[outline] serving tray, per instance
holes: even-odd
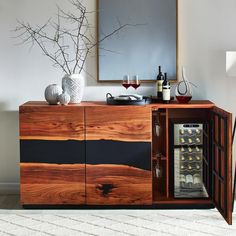
[[[106,96],[106,101],[108,105],[145,105],[150,104],[152,100],[151,101],[151,97],[143,97],[143,99],[135,100],[116,100],[109,92]]]

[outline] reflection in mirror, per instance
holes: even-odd
[[[109,32],[112,32],[117,26],[127,24],[129,25],[119,31],[111,37],[101,42],[98,48],[98,57],[99,81],[106,82],[121,82],[124,75],[138,75],[141,81],[152,81],[156,80],[158,65],[162,66],[163,71],[168,73],[168,78],[172,80],[176,80],[177,48],[177,0],[98,0],[98,39],[101,38]]]

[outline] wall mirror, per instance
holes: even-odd
[[[105,35],[122,25],[130,24],[106,39],[99,43],[98,50],[98,82],[119,82],[123,80],[124,75],[138,75],[140,80],[144,82],[151,82],[156,80],[158,65],[162,65],[163,72],[167,72],[169,80],[176,80],[177,70],[177,23],[178,0],[97,0],[98,14],[98,40],[102,39]]]

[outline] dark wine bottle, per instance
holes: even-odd
[[[162,84],[162,95],[163,103],[169,103],[170,101],[170,82],[169,82],[167,77],[167,73],[165,73],[164,80]]]
[[[156,86],[157,92],[157,97],[160,99],[162,99],[162,84],[164,80],[164,77],[161,71],[161,66],[159,66],[158,69],[159,73],[158,71]]]

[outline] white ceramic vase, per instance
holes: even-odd
[[[70,101],[70,96],[65,92],[64,92],[60,95],[59,96],[59,101],[61,105],[68,105],[68,104]]]
[[[84,77],[80,74],[75,74],[67,75],[67,74],[63,77],[62,81],[62,85],[63,91],[67,93],[70,97],[70,102],[68,103],[79,103],[81,102],[83,97],[85,84]]]

